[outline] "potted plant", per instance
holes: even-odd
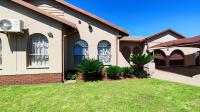
[[[136,65],[134,65],[135,67],[135,75],[140,78],[147,78],[148,76],[147,72],[145,71],[144,70],[144,65],[145,65],[152,61],[153,60],[153,56],[150,54],[145,55],[147,54],[135,54],[137,55],[133,55],[130,57],[130,61],[134,64]]]
[[[78,76],[79,75],[82,75],[84,79],[84,80],[89,81],[93,81],[101,79],[100,71],[101,72],[103,68],[104,67],[102,62],[99,62],[99,60],[93,59],[84,59],[77,67],[77,68],[79,72]]]

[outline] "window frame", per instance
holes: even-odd
[[[27,69],[49,69],[49,60],[50,62],[49,55],[49,39],[43,34],[39,33],[35,33],[31,35],[30,35],[27,42]],[[46,55],[45,53],[32,53],[35,51],[32,51],[32,48],[34,43],[33,38],[43,38],[44,41],[45,39],[44,43],[45,41],[45,45],[46,43],[48,47],[47,46],[47,51]],[[44,56],[42,61],[38,61],[42,63],[44,62],[48,63],[46,65],[40,64],[42,65],[35,65],[31,64],[32,62],[31,58],[33,57],[31,56]],[[47,61],[44,61],[44,57],[46,57],[47,55],[48,59]],[[41,41],[40,39],[39,41]]]
[[[87,42],[88,41],[83,40],[80,40],[76,41],[73,47],[73,64],[76,65],[80,64],[80,62],[84,59],[90,58],[89,57],[89,46]],[[79,46],[80,48],[88,50],[86,52],[88,53],[84,55],[85,54],[76,54],[75,52],[76,46]],[[85,44],[85,46],[84,47],[80,45],[80,42],[84,42]],[[75,57],[79,57],[80,61],[79,59],[77,62],[74,60],[78,58]],[[77,47],[77,48],[78,48],[79,47]]]
[[[100,61],[106,66],[107,66],[111,65],[112,59],[112,49],[111,48],[112,46],[110,42],[106,40],[101,40],[98,44],[97,48],[98,56],[97,54],[97,59]],[[105,49],[109,48],[110,51],[110,55],[100,55],[100,51],[98,51],[102,48],[106,48]],[[104,57],[109,56],[109,62],[104,62],[101,60],[100,60],[100,56]],[[105,42],[109,45],[107,47],[103,47],[99,45],[102,43]]]

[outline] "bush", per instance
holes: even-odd
[[[123,74],[130,75],[134,73],[134,68],[132,67],[125,67],[121,68],[121,71]]]
[[[147,54],[142,55],[144,54],[135,54],[137,55],[133,55],[130,57],[130,61],[138,66],[145,66],[143,65],[147,64],[153,60],[153,56],[149,54],[145,55]]]
[[[67,75],[66,79],[69,80],[75,80],[76,78],[76,74],[70,73],[68,74]]]
[[[144,71],[144,65],[147,64],[153,60],[153,56],[150,54],[145,55],[147,54],[142,55],[144,54],[136,54],[138,55],[133,55],[130,57],[130,61],[135,64],[135,76],[137,76],[139,78],[146,78],[148,76],[147,72]]]
[[[107,69],[107,73],[109,77],[118,76],[119,76],[119,75],[121,71],[120,67],[116,66],[111,66]]]
[[[102,71],[103,67],[104,67],[102,62],[99,62],[99,60],[93,59],[85,59],[82,61],[81,62],[77,67],[79,71],[85,74],[98,73]]]
[[[145,71],[137,71],[136,73],[135,71],[135,76],[139,78],[147,78],[148,76],[147,72]]]

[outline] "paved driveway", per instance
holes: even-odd
[[[158,70],[158,68],[152,76],[152,78],[154,78],[164,80],[175,82],[187,84],[191,85],[198,86],[200,87],[200,75],[196,75],[191,77],[176,73],[173,73],[168,71]]]

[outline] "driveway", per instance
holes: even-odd
[[[191,85],[198,86],[200,87],[200,75],[196,75],[191,77],[189,76],[187,76],[180,74],[167,71],[160,70],[156,69],[155,73],[151,75],[153,76],[150,77],[163,80],[175,82],[187,84]]]

